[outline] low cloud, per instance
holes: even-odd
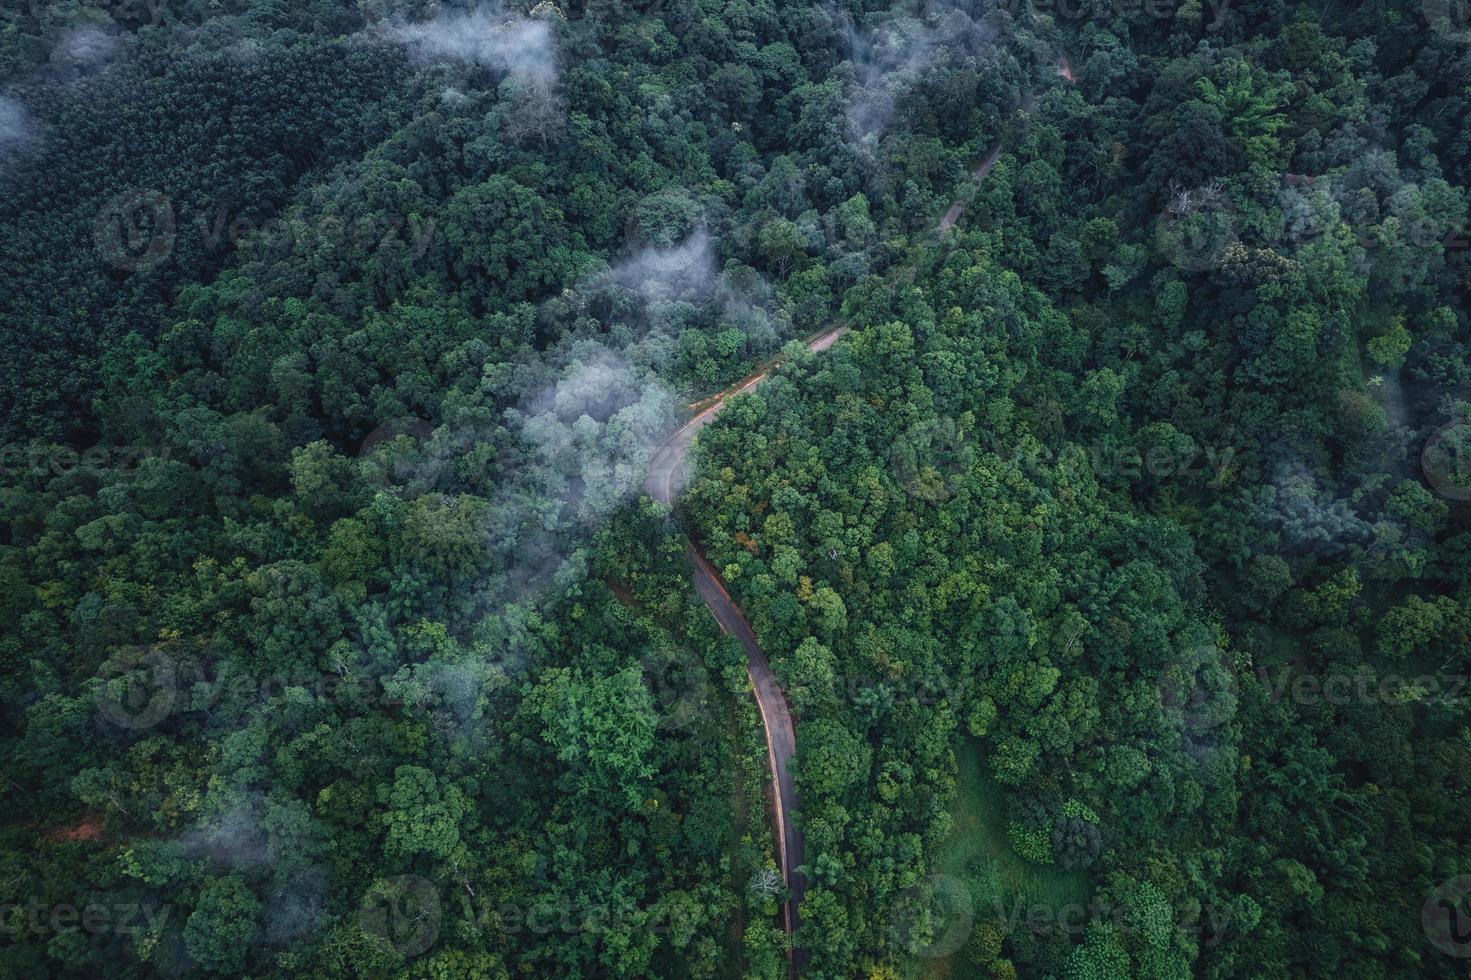
[[[293,875],[274,888],[265,906],[262,924],[262,934],[266,942],[275,945],[285,945],[311,933],[324,921],[330,897],[330,884],[326,872],[319,868],[310,868]]]
[[[426,22],[398,25],[387,29],[387,36],[406,47],[423,61],[472,64],[507,73],[522,82],[548,87],[556,82],[558,73],[555,43],[550,22],[504,11],[497,5],[488,5],[469,12],[445,12]]]
[[[1251,503],[1251,511],[1257,523],[1275,537],[1282,551],[1297,555],[1314,554],[1337,556],[1370,545],[1373,539],[1373,527],[1356,513],[1349,500],[1332,497],[1306,462],[1285,457],[1275,464],[1271,484],[1258,490]]]
[[[515,448],[501,453],[496,462],[502,473],[482,533],[496,572],[484,582],[484,597],[495,604],[521,601],[546,590],[561,591],[586,577],[585,561],[580,552],[614,513],[640,495],[650,458],[662,440],[676,426],[678,401],[650,370],[635,365],[597,341],[582,340],[547,353],[541,369],[549,381],[531,391],[501,417],[501,425],[515,436]],[[455,691],[452,684],[440,692],[447,698]],[[463,717],[453,720],[464,730]]]
[[[52,56],[52,61],[68,68],[86,70],[94,70],[106,67],[114,57],[118,41],[116,34],[91,26],[76,29],[67,33],[58,44]]]
[[[668,246],[648,246],[636,249],[596,280],[582,287],[591,293],[610,288],[630,291],[642,305],[647,327],[652,333],[675,333],[684,326],[703,322],[703,329],[714,329],[722,325],[739,328],[755,345],[774,345],[783,329],[772,316],[774,293],[769,283],[754,269],[734,262],[722,268],[712,241],[705,231],[697,229],[682,240]]]
[[[637,293],[645,302],[650,303],[679,299],[694,300],[711,295],[718,282],[714,253],[708,234],[697,230],[683,241],[667,247],[646,247],[636,251],[610,268],[606,276],[608,282]]]
[[[961,9],[943,9],[924,19],[903,15],[861,28],[850,26],[846,32],[854,71],[855,86],[849,97],[848,123],[855,138],[882,134],[893,124],[900,100],[928,72],[936,67],[985,52],[994,42],[997,32],[975,21]]]
[[[184,832],[180,840],[185,853],[192,858],[201,858],[235,868],[254,868],[274,863],[275,857],[262,822],[265,807],[263,795],[254,791],[229,791],[221,812]]]
[[[4,96],[0,96],[0,165],[7,163],[26,149],[34,138],[34,126],[28,113],[18,101]]]
[[[677,403],[671,392],[653,376],[630,365],[625,359],[597,343],[576,344],[559,380],[529,397],[523,408],[510,414],[513,423],[530,452],[525,472],[534,493],[543,493],[565,505],[564,517],[584,526],[594,526],[640,492],[650,456],[673,425]]]

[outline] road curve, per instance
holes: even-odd
[[[795,724],[783,691],[742,610],[731,597],[719,573],[694,544],[689,542],[694,584],[724,632],[736,638],[746,652],[748,674],[766,733],[769,769],[775,789],[773,805],[780,868],[789,896],[783,908],[790,972],[794,977],[803,958],[793,941],[800,924],[799,906],[805,893],[805,878],[798,870],[804,863],[804,839],[794,822],[800,803],[789,764],[796,750]],[[719,414],[731,397],[754,390],[780,362],[780,358],[716,395],[694,404],[695,414],[654,451],[644,485],[649,497],[672,508],[688,452],[698,432]],[[1003,133],[972,173],[972,183],[982,183],[998,160],[1010,134]],[[807,345],[812,352],[825,352],[850,329],[842,324],[808,340]],[[953,227],[965,208],[965,198],[959,198],[942,216],[936,230],[942,233]],[[1037,99],[1034,92],[1023,95],[1022,110],[1029,114]]]
[[[804,863],[803,837],[793,818],[799,811],[799,798],[789,764],[796,751],[795,724],[784,693],[741,608],[732,600],[718,571],[691,542],[689,550],[692,559],[694,584],[724,632],[736,638],[746,653],[748,675],[765,730],[772,783],[775,832],[781,873],[789,896],[783,907],[784,926],[790,942],[800,925],[799,906],[805,891],[805,880],[799,869]],[[644,488],[651,498],[672,507],[689,449],[697,433],[720,413],[730,397],[751,391],[770,375],[775,363],[731,386],[713,398],[657,449],[650,463]],[[829,349],[849,328],[839,325],[809,340],[807,346],[816,353]],[[789,945],[788,956],[794,970],[799,955]]]

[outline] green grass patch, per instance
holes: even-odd
[[[959,879],[969,889],[976,925],[997,917],[1004,921],[1019,909],[1023,921],[1028,908],[1040,905],[1055,909],[1070,905],[1086,906],[1093,890],[1088,873],[1035,864],[1016,853],[1008,840],[1004,789],[989,776],[978,741],[967,737],[957,749],[958,773],[957,795],[952,810],[953,828],[949,839],[937,856],[937,873]],[[905,973],[912,978],[969,977],[988,975],[962,950],[944,958],[916,959]]]

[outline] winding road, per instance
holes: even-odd
[[[799,810],[799,798],[789,764],[796,751],[795,724],[784,693],[741,608],[732,600],[719,573],[691,542],[688,549],[692,560],[694,584],[724,632],[736,638],[746,652],[748,673],[767,738],[769,770],[772,777],[774,820],[781,874],[789,896],[783,907],[784,928],[789,938],[794,936],[800,924],[798,907],[805,892],[805,879],[799,870],[804,860],[803,837],[792,818]],[[751,391],[769,376],[779,361],[740,381],[712,399],[658,448],[651,461],[644,490],[657,502],[673,507],[689,448],[698,432],[719,414],[731,397]],[[829,349],[849,328],[840,325],[808,341],[808,348],[817,353]],[[797,954],[790,946],[787,954],[795,969]]]
[[[720,574],[692,542],[688,542],[694,585],[724,632],[736,638],[746,653],[748,674],[766,734],[769,769],[775,791],[772,802],[781,875],[789,896],[782,908],[790,973],[795,976],[804,956],[793,941],[800,924],[799,906],[805,893],[803,835],[793,820],[801,806],[790,764],[796,750],[795,723],[784,693],[744,613],[730,595]],[[781,362],[780,358],[717,394],[692,406],[696,413],[654,452],[646,478],[645,491],[657,502],[673,508],[690,447],[699,431],[717,416],[732,397],[754,390]],[[998,160],[1010,134],[1003,134],[971,174],[974,184],[984,180]],[[826,351],[850,329],[840,324],[806,341],[812,352]],[[963,196],[952,203],[935,229],[941,234],[953,227],[967,204]],[[1035,102],[1034,92],[1023,96],[1022,109],[1029,113]]]

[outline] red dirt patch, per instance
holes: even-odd
[[[101,819],[94,817],[88,817],[74,825],[52,828],[43,835],[47,840],[69,841],[100,840],[104,834]]]

